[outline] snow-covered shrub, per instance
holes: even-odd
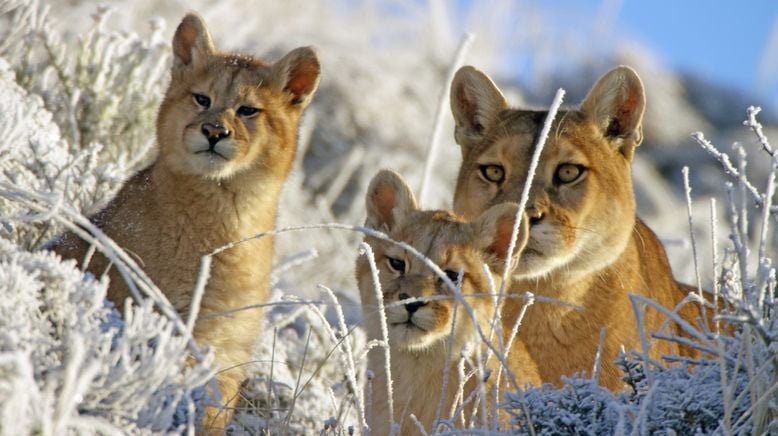
[[[740,394],[748,384],[748,375],[745,366],[736,367],[737,360],[726,358],[722,360],[703,360],[690,372],[687,365],[666,366],[653,365],[653,383],[649,382],[642,369],[643,361],[639,355],[622,355],[619,364],[631,389],[625,392],[614,393],[599,386],[595,380],[580,377],[564,378],[565,385],[559,389],[547,384],[541,388],[527,390],[520,395],[509,393],[507,406],[513,416],[512,430],[519,434],[531,434],[530,425],[536,434],[621,434],[636,431],[652,434],[672,432],[676,434],[692,434],[729,433],[722,426],[723,419],[730,413],[729,419],[740,422],[736,434],[753,432],[754,428],[749,418],[751,400],[746,395],[730,410],[727,405],[727,395]],[[726,392],[727,384],[722,382],[722,376],[736,391]]]
[[[78,270],[74,261],[64,262],[51,253],[36,250],[66,226],[73,230],[73,214],[89,215],[98,211],[109,201],[132,170],[147,159],[154,135],[153,122],[164,82],[159,72],[167,56],[159,44],[140,42],[137,37],[107,33],[99,26],[105,11],[97,13],[94,26],[75,47],[58,39],[44,8],[33,1],[5,1],[0,4],[0,136],[0,296],[0,414],[0,433],[9,435],[36,432],[43,434],[150,432],[181,431],[191,427],[196,418],[195,401],[205,398],[204,385],[213,374],[205,365],[207,356],[195,347],[181,320],[169,312],[155,310],[152,298],[141,304],[122,308],[123,316],[104,300],[108,283]],[[116,249],[97,239],[96,249],[112,251]],[[148,284],[135,276],[139,287],[148,290]]]
[[[530,434],[529,427],[537,434],[543,435],[566,434],[612,434],[622,421],[625,407],[620,404],[619,396],[597,385],[596,380],[580,378],[565,378],[565,387],[555,388],[549,385],[536,389],[529,389],[520,396],[512,393],[508,393],[508,407],[512,417],[512,430],[517,433]],[[529,415],[523,411],[529,411]]]
[[[31,253],[20,248],[0,237],[0,322],[0,433],[8,435],[36,433],[47,435],[71,433],[113,433],[182,430],[195,419],[193,398],[203,396],[203,386],[213,373],[201,364],[187,366],[190,345],[186,335],[179,334],[170,319],[153,310],[150,304],[127,306],[122,317],[105,299],[107,282],[78,271],[74,260],[63,262],[53,253],[42,251]]]
[[[234,429],[254,433],[258,432],[303,434],[307,432],[327,430],[332,433],[341,434],[360,427],[359,413],[355,399],[361,392],[365,369],[365,360],[355,362],[354,379],[350,379],[349,360],[362,353],[366,345],[364,332],[352,326],[345,331],[333,328],[330,323],[338,324],[337,315],[327,313],[337,311],[339,305],[348,305],[348,302],[336,302],[323,295],[323,300],[305,301],[292,297],[284,297],[277,288],[271,300],[280,302],[268,314],[267,325],[261,329],[274,334],[262,335],[254,352],[255,359],[254,370],[244,389],[245,400],[239,405],[233,425]],[[328,312],[327,307],[336,309]]]
[[[127,172],[121,163],[101,163],[97,156],[102,147],[97,142],[85,147],[71,147],[61,135],[59,127],[53,120],[51,114],[44,106],[39,96],[27,92],[18,85],[6,61],[0,58],[0,124],[0,136],[4,139],[0,144],[0,181],[33,192],[56,193],[62,203],[67,204],[86,214],[96,213],[114,196]],[[63,228],[50,221],[33,223],[8,220],[12,215],[21,211],[20,204],[0,197],[0,216],[4,224],[0,227],[0,236],[28,249],[35,250]]]
[[[17,83],[29,93],[40,97],[44,106],[52,115],[54,123],[59,126],[62,139],[72,151],[89,148],[96,144],[102,145],[101,161],[124,161],[129,170],[136,170],[154,156],[151,152],[155,137],[155,125],[157,109],[167,82],[169,43],[161,41],[160,34],[165,28],[162,20],[151,20],[149,39],[141,39],[137,34],[122,34],[106,30],[103,25],[110,11],[108,6],[100,6],[91,15],[93,22],[91,28],[76,40],[57,30],[59,24],[49,17],[49,6],[43,6],[36,0],[17,1],[1,0],[0,9],[3,13],[0,17],[0,56],[12,65]]]
[[[108,12],[108,8],[100,8],[93,16],[94,24],[75,45],[70,38],[64,38],[48,15],[48,8],[34,0],[18,1],[1,0],[0,5],[0,134],[0,180],[34,192],[58,193],[61,201],[88,216],[100,210],[117,192],[122,181],[153,158],[156,113],[166,81],[168,46],[160,42],[161,23],[156,22],[148,42],[135,35],[123,35],[106,31],[102,24]],[[63,228],[50,222],[32,224],[4,222],[0,235],[26,248],[37,249]],[[10,202],[0,199],[0,217],[16,211]]]

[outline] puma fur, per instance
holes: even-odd
[[[134,257],[180,313],[188,313],[202,256],[224,245],[274,228],[280,191],[294,160],[299,120],[319,82],[320,66],[315,51],[308,47],[295,49],[272,65],[243,54],[222,53],[216,50],[202,17],[190,13],[183,18],[175,33],[172,45],[174,56],[170,84],[160,108],[157,123],[158,157],[153,164],[130,179],[109,206],[92,219],[103,231]],[[221,407],[208,407],[203,425],[205,432],[219,432],[230,420],[255,339],[259,333],[262,311],[255,309],[223,313],[266,302],[273,249],[272,237],[240,243],[214,257],[194,333],[197,342],[214,348],[219,371],[216,377],[221,395]],[[87,250],[86,243],[68,233],[55,249],[64,256],[82,260]],[[130,295],[123,279],[111,268],[108,296],[119,308]],[[87,269],[98,276],[109,267],[106,257],[97,255]]]
[[[628,294],[643,295],[672,310],[689,292],[674,280],[664,249],[656,236],[637,216],[631,177],[631,162],[636,147],[641,143],[645,95],[642,81],[633,69],[622,66],[608,72],[595,84],[579,108],[559,111],[553,123],[533,179],[526,211],[530,221],[529,240],[514,273],[511,292],[539,294],[584,308],[579,311],[563,305],[538,302],[526,312],[519,331],[538,367],[542,381],[561,386],[560,376],[592,371],[601,328],[605,328],[600,383],[613,390],[622,388],[621,374],[614,362],[621,348],[641,350],[638,328]],[[471,66],[460,68],[451,85],[451,106],[455,121],[455,136],[463,156],[454,197],[455,212],[474,218],[493,205],[520,199],[535,145],[548,112],[513,109],[489,77]],[[652,358],[670,354],[696,355],[695,350],[666,341],[652,340],[650,334],[657,331],[667,319],[656,310],[647,309],[644,321]],[[509,298],[504,307],[504,329],[510,329],[522,308],[523,301]],[[694,324],[699,319],[698,304],[686,304],[680,311],[681,316]],[[681,333],[673,323],[671,333]]]
[[[420,431],[409,415],[414,415],[429,433],[441,402],[441,419],[449,419],[453,407],[463,400],[456,398],[460,382],[456,363],[462,354],[476,358],[466,347],[467,343],[482,342],[475,325],[487,336],[497,307],[493,295],[500,286],[518,207],[515,203],[497,204],[470,222],[449,211],[418,209],[413,194],[401,176],[384,169],[373,178],[367,193],[367,226],[382,231],[393,240],[406,243],[434,262],[454,284],[461,281],[461,291],[474,316],[455,300],[450,287],[420,259],[395,243],[368,236],[364,239],[374,253],[386,316],[390,354],[394,417],[389,416],[384,350],[376,347],[368,354],[368,366],[375,374],[370,386],[372,401],[368,408],[370,434],[389,435],[391,421],[400,424],[400,434],[415,434]],[[363,318],[370,339],[381,340],[380,318],[370,262],[366,255],[358,257],[356,273],[363,307]],[[520,343],[509,356],[509,368],[519,385],[540,382],[537,371]],[[484,386],[488,397],[496,381],[497,358],[491,357],[486,367],[492,371]],[[520,229],[512,256],[514,263],[526,242],[527,226],[525,222]],[[464,387],[464,398],[468,397],[478,384],[474,375]],[[449,376],[446,392],[441,396],[446,365]],[[507,416],[500,416],[501,422],[507,425]],[[453,308],[459,304],[455,321]],[[490,411],[498,410],[495,404],[490,404]],[[505,392],[508,387],[502,386],[499,392]],[[463,414],[470,418],[471,410]]]

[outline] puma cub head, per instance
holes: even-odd
[[[294,158],[294,139],[300,115],[309,102],[318,85],[320,73],[320,65],[315,51],[308,47],[297,48],[272,65],[242,54],[224,53],[217,51],[203,20],[197,14],[189,14],[180,23],[174,35],[172,79],[161,107],[157,127],[161,161],[176,173],[218,180],[229,178],[256,169],[276,172],[284,178]]]
[[[489,322],[494,315],[494,300],[486,295],[500,288],[518,207],[515,203],[502,204],[491,207],[471,223],[450,212],[439,210],[431,211],[419,209],[410,189],[402,178],[392,171],[383,170],[372,179],[367,196],[367,226],[383,231],[394,241],[404,242],[426,256],[440,268],[453,285],[461,287],[461,293],[473,309],[478,322]],[[407,351],[425,351],[444,342],[452,331],[453,314],[455,302],[451,289],[442,276],[433,271],[425,262],[395,243],[368,237],[367,241],[372,247],[379,272],[392,348]],[[462,309],[453,330],[458,346],[474,338],[473,322]],[[364,302],[373,291],[372,275],[366,261],[361,257],[358,266],[358,279]],[[520,227],[511,260],[512,265],[526,242],[528,228],[525,223]]]
[[[529,240],[514,275],[527,278],[552,275],[558,272],[569,277],[584,275],[612,263],[629,241],[635,222],[635,206],[630,173],[630,166],[634,151],[642,140],[641,122],[645,105],[644,85],[633,69],[622,66],[607,73],[597,82],[577,110],[560,111],[554,120],[532,183],[527,210],[530,221]],[[451,107],[456,122],[455,137],[461,148],[463,159],[455,191],[454,210],[468,217],[475,217],[493,205],[508,201],[518,201],[525,185],[533,151],[548,112],[512,109],[492,80],[479,70],[466,65],[457,72],[451,86]]]

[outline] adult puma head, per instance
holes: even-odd
[[[537,303],[525,314],[520,333],[537,364],[543,381],[558,384],[561,376],[591,371],[598,346],[599,332],[604,329],[601,382],[614,390],[622,386],[619,370],[613,363],[621,348],[640,348],[638,328],[645,328],[648,336],[664,325],[666,318],[653,309],[647,312],[642,327],[636,324],[629,293],[646,296],[672,309],[686,296],[683,289],[674,279],[663,248],[654,234],[637,218],[630,169],[635,150],[642,140],[642,119],[646,103],[643,85],[634,69],[624,66],[613,69],[598,80],[578,109],[560,110],[553,122],[531,183],[526,211],[529,218],[529,239],[514,274],[511,293],[529,292],[583,307],[581,311],[572,310],[569,306]],[[512,109],[493,81],[479,70],[466,65],[457,72],[451,86],[451,107],[455,121],[455,137],[460,146],[463,158],[455,190],[454,210],[468,217],[474,217],[493,205],[508,201],[518,201],[528,181],[530,162],[548,111]],[[651,341],[650,356],[654,358],[677,352],[695,356],[696,350],[664,341]],[[504,328],[510,329],[523,309],[519,301],[508,300],[504,309]],[[687,304],[680,314],[693,324],[699,311]],[[669,323],[671,334],[683,334],[675,324]]]
[[[635,206],[630,170],[634,149],[642,140],[641,121],[645,105],[643,85],[634,70],[620,66],[600,79],[583,102],[580,109],[564,111],[558,114],[541,156],[532,184],[527,210],[530,220],[530,238],[515,275],[525,278],[561,274],[572,279],[589,274],[611,264],[626,246],[635,223]],[[467,216],[475,216],[491,205],[507,201],[517,201],[527,181],[527,174],[537,137],[546,117],[546,111],[512,110],[491,79],[473,67],[464,67],[456,75],[451,89],[452,107],[456,122],[455,136],[460,144],[463,156],[454,201],[454,210]]]

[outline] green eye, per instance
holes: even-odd
[[[260,109],[252,107],[244,106],[240,106],[236,111],[239,116],[249,117],[250,116],[257,114],[260,110]]]
[[[557,183],[566,184],[571,183],[579,179],[583,175],[585,171],[585,167],[581,165],[571,164],[562,164],[558,166],[555,174],[555,178]]]
[[[484,165],[480,165],[479,169],[481,174],[484,179],[492,183],[500,184],[504,181],[505,177],[505,172],[504,168],[500,165],[492,164],[486,164]]]
[[[209,108],[211,104],[211,100],[208,96],[200,94],[194,93],[193,92],[193,97],[197,105],[202,106],[205,110]]]
[[[403,260],[389,257],[387,256],[388,263],[391,269],[397,272],[404,273],[405,271],[405,263]]]

